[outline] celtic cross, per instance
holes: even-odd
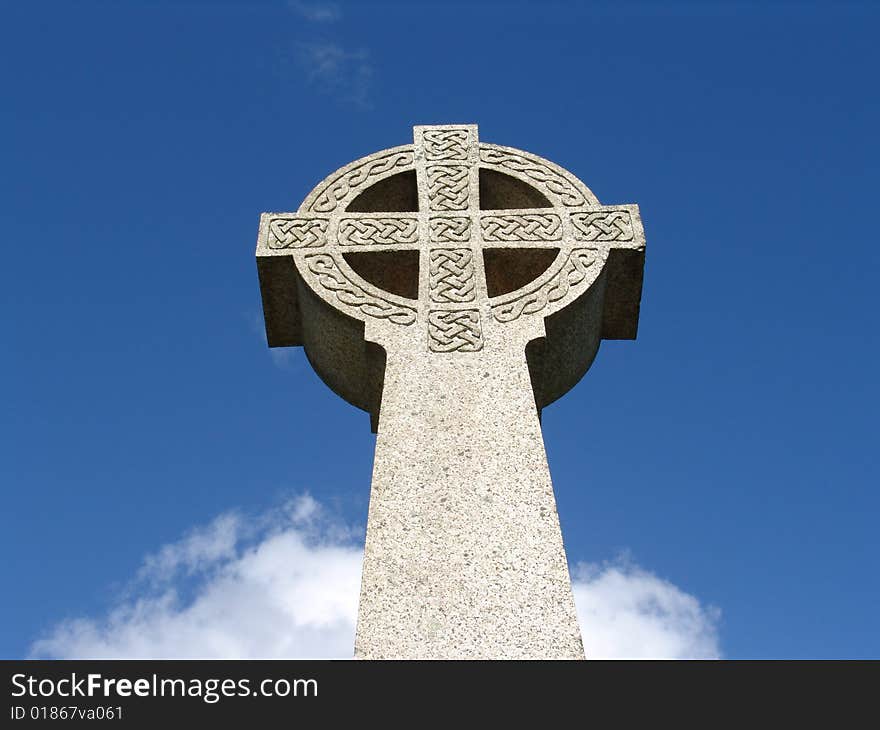
[[[638,319],[645,240],[637,205],[602,206],[592,192],[568,171],[525,151],[479,142],[476,125],[415,126],[413,143],[361,158],[330,175],[313,190],[295,213],[263,213],[260,224],[257,260],[269,346],[303,346],[318,375],[339,395],[369,413],[377,436],[355,650],[360,658],[581,658],[583,651],[540,425],[541,409],[568,391],[587,372],[602,339],[635,338]]]

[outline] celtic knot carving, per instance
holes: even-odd
[[[466,130],[426,130],[423,135],[425,155],[427,160],[467,160],[467,148],[468,134]]]
[[[276,217],[270,219],[268,228],[267,241],[267,246],[273,249],[319,247],[325,245],[328,223],[327,219],[287,217]]]
[[[413,152],[393,152],[383,157],[373,159],[349,171],[329,184],[314,201],[310,207],[311,211],[324,213],[333,211],[352,189],[359,187],[371,177],[387,173],[397,168],[409,167],[413,162]]]
[[[432,210],[464,210],[468,208],[469,178],[467,165],[432,165],[427,167],[427,177],[430,206]]]
[[[482,339],[479,312],[475,310],[456,310],[452,311],[430,311],[428,317],[429,349],[434,352],[475,352],[482,349]]]
[[[430,238],[432,242],[443,243],[467,243],[470,239],[470,219],[465,217],[451,217],[449,218],[432,218],[429,225],[430,231]]]
[[[330,254],[315,254],[306,257],[305,261],[309,270],[314,274],[321,285],[334,293],[337,299],[344,304],[356,308],[366,315],[387,320],[400,325],[409,325],[416,321],[416,313],[415,309],[396,304],[368,293],[362,288],[347,278]]]
[[[481,227],[484,240],[489,241],[548,241],[559,240],[562,235],[561,219],[555,214],[512,214],[510,215],[484,216],[481,220]]]
[[[438,302],[455,303],[473,301],[475,297],[475,283],[473,257],[471,249],[435,249],[430,251],[429,275],[431,301]]]
[[[338,238],[340,245],[408,244],[418,242],[417,218],[343,218],[339,224]]]
[[[517,319],[524,314],[531,314],[541,311],[551,303],[560,300],[569,292],[570,288],[582,282],[588,275],[588,269],[594,265],[598,259],[597,251],[593,249],[575,249],[557,274],[544,284],[512,301],[493,306],[492,311],[495,318],[500,322],[508,322]]]
[[[496,165],[520,172],[536,182],[540,183],[552,192],[560,196],[563,205],[570,206],[585,205],[585,200],[580,191],[564,178],[550,168],[535,161],[506,151],[487,148],[483,148],[480,153],[481,160],[487,163]]]
[[[633,239],[633,229],[629,211],[599,211],[595,212],[574,213],[571,217],[575,229],[575,239],[586,241],[629,241]]]

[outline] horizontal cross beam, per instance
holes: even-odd
[[[613,244],[616,248],[640,248],[644,246],[644,234],[635,206],[622,205],[560,210],[551,208],[482,211],[473,219],[467,215],[434,215],[426,222],[416,213],[344,213],[331,217],[292,213],[265,213],[257,255],[285,255],[299,249],[336,248],[343,251],[367,248],[371,250],[410,250],[434,245],[475,243],[484,247],[525,248],[558,244],[563,241]]]

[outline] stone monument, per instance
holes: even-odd
[[[413,143],[377,152],[339,169],[314,188],[296,212],[262,214],[256,254],[269,347],[303,346],[311,364],[331,390],[370,414],[372,429],[377,433],[355,649],[359,658],[583,658],[584,654],[540,426],[541,409],[570,390],[590,367],[602,339],[635,339],[639,312],[645,240],[637,205],[602,206],[592,192],[567,170],[526,151],[479,142],[477,125],[415,126]]]

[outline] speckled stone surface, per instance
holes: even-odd
[[[479,142],[476,125],[415,126],[413,143],[367,156],[333,173],[313,190],[296,213],[264,213],[256,251],[269,346],[304,346],[310,362],[328,386],[351,403],[369,412],[377,434],[355,652],[362,658],[584,658],[540,424],[540,409],[568,391],[587,372],[602,339],[636,337],[645,241],[637,205],[602,206],[586,186],[566,170],[528,152]]]

